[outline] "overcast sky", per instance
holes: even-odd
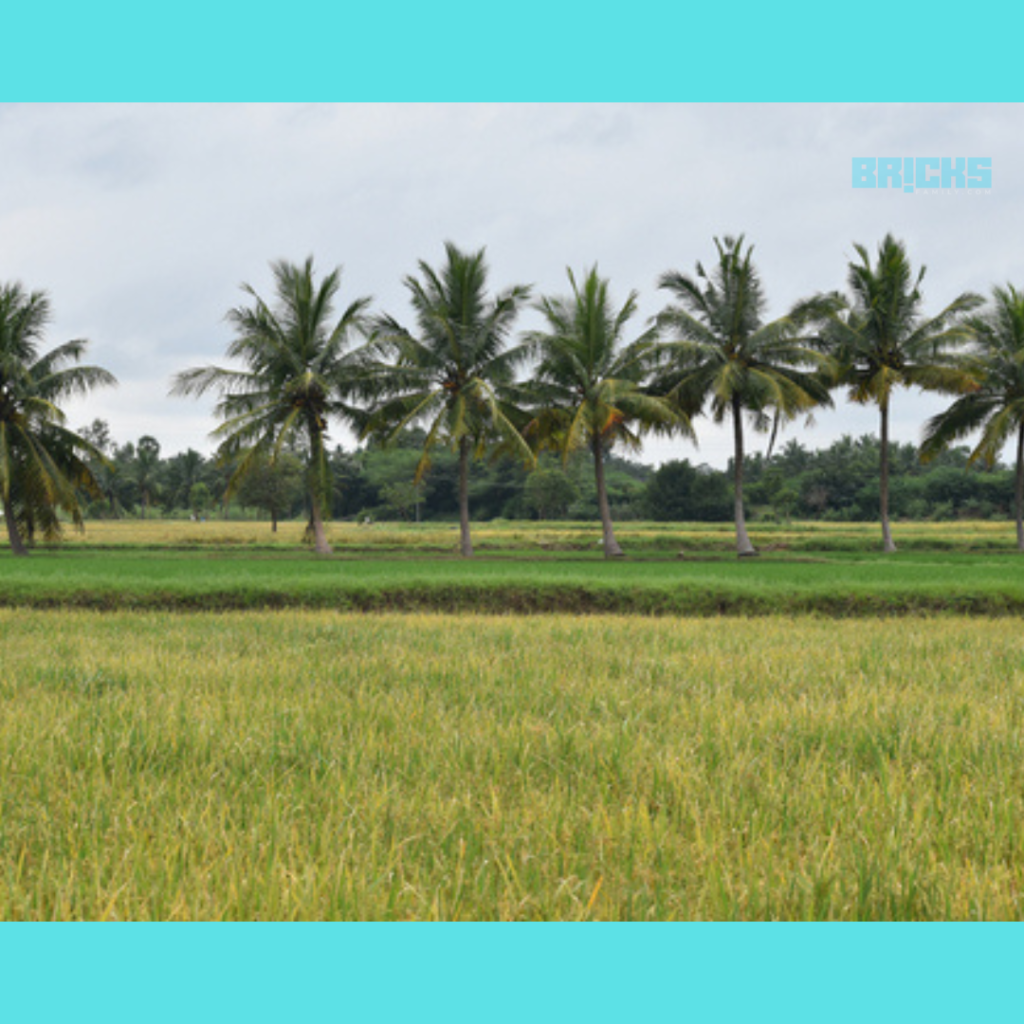
[[[242,281],[271,297],[269,260],[314,258],[321,271],[343,265],[342,298],[373,295],[376,308],[410,322],[402,279],[420,259],[439,264],[446,239],[465,249],[486,246],[494,288],[530,282],[538,293],[565,293],[567,265],[582,270],[596,262],[620,304],[632,288],[641,294],[637,333],[665,301],[655,284],[661,272],[712,260],[714,235],[744,233],[752,243],[774,316],[814,291],[841,288],[855,241],[873,248],[888,230],[906,241],[914,265],[927,264],[926,309],[934,313],[963,290],[989,291],[994,283],[1024,284],[1024,108],[1018,105],[664,105],[262,105],[0,106],[0,278],[49,291],[55,315],[48,342],[90,338],[89,360],[113,371],[121,384],[69,406],[72,426],[106,418],[119,443],[154,434],[167,455],[191,446],[209,454],[213,399],[168,398],[169,379],[180,369],[221,360],[231,335],[223,314],[241,300]],[[928,194],[851,188],[852,156],[991,156],[994,180],[990,194]],[[877,412],[840,402],[809,429],[794,423],[784,434],[820,448],[844,433],[876,432]],[[678,456],[723,467],[732,447],[726,431],[699,422],[699,450],[686,441],[649,441],[642,458],[655,464]],[[893,437],[916,443],[924,419],[943,408],[943,399],[900,391],[894,402]],[[332,438],[350,448],[355,439],[338,428]]]

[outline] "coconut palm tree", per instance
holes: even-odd
[[[355,423],[360,413],[349,401],[358,389],[362,364],[362,351],[349,349],[350,340],[364,330],[369,297],[353,300],[335,321],[334,304],[341,286],[341,268],[336,268],[316,284],[312,256],[300,266],[281,260],[271,264],[277,300],[272,308],[249,284],[242,287],[254,304],[234,308],[226,315],[236,332],[226,354],[244,364],[243,370],[209,366],[187,370],[176,376],[171,394],[200,395],[214,388],[221,396],[215,410],[224,421],[212,435],[221,440],[220,455],[224,460],[237,460],[228,488],[233,492],[249,470],[269,456],[273,459],[290,439],[302,444],[306,457],[306,479],[315,551],[330,554],[322,514],[331,489],[326,443],[330,419]]]
[[[928,420],[920,453],[926,462],[954,441],[980,430],[980,438],[970,456],[971,463],[981,459],[991,466],[1010,437],[1016,432],[1015,514],[1018,549],[1024,553],[1024,293],[1009,285],[993,288],[991,304],[978,315],[970,318],[966,324],[974,336],[969,368],[975,379],[975,388],[961,396],[944,412]]]
[[[98,496],[99,490],[87,460],[102,460],[102,455],[89,441],[65,427],[66,419],[58,404],[64,398],[88,393],[94,387],[117,383],[111,373],[98,367],[78,365],[88,343],[84,340],[72,340],[42,354],[40,348],[50,316],[49,299],[43,291],[27,293],[20,283],[0,285],[0,499],[13,555],[28,555],[26,541],[39,532],[49,539],[60,536],[59,509],[70,515],[77,526],[82,523],[79,493],[82,488]]]
[[[629,343],[624,339],[628,323],[637,311],[637,292],[631,292],[623,306],[616,310],[609,296],[607,280],[601,278],[595,265],[579,283],[570,268],[568,272],[572,297],[543,297],[535,306],[547,320],[547,330],[530,332],[525,341],[539,361],[524,392],[535,409],[524,433],[540,446],[558,450],[565,461],[573,451],[588,447],[593,457],[605,557],[620,557],[624,554],[615,537],[608,498],[604,467],[605,457],[616,443],[639,449],[642,432],[654,428],[683,430],[692,435],[688,418],[676,412],[666,400],[647,393],[642,389],[658,356],[655,327],[650,327]]]
[[[820,405],[831,405],[827,379],[822,375],[828,361],[802,334],[809,304],[769,323],[764,320],[766,302],[760,276],[752,262],[752,245],[745,249],[743,236],[715,239],[717,262],[709,272],[698,262],[694,278],[672,270],[660,277],[659,285],[677,299],[657,316],[658,325],[672,336],[663,345],[665,363],[655,386],[693,416],[708,404],[716,424],[731,417],[734,439],[733,479],[737,554],[742,557],[756,554],[746,528],[743,495],[744,453],[744,414],[757,430],[766,430]]]
[[[460,552],[465,557],[472,556],[468,495],[469,461],[493,447],[519,454],[532,463],[532,452],[518,431],[518,412],[506,397],[515,369],[527,355],[524,346],[507,347],[512,326],[530,291],[527,286],[514,286],[488,299],[485,250],[466,254],[447,241],[445,265],[437,270],[420,260],[419,275],[404,278],[417,325],[416,336],[388,314],[376,319],[373,341],[377,355],[373,386],[380,403],[364,425],[363,436],[374,433],[393,443],[406,428],[417,423],[427,426],[423,449],[414,478],[419,484],[438,445],[450,445],[459,456]]]
[[[974,387],[972,375],[955,350],[971,337],[964,318],[984,300],[971,293],[963,293],[932,318],[923,315],[921,284],[927,268],[914,274],[903,243],[888,234],[879,245],[874,265],[863,245],[854,245],[860,261],[848,263],[848,298],[835,294],[818,298],[824,314],[822,337],[836,362],[836,380],[849,387],[849,399],[860,404],[875,403],[880,412],[880,513],[884,553],[895,552],[889,520],[889,425],[892,394],[896,388],[913,386],[945,393],[959,393]]]

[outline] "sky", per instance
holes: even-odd
[[[373,308],[412,324],[402,280],[422,260],[439,265],[448,239],[464,250],[486,246],[492,287],[531,284],[536,295],[568,292],[567,266],[580,273],[596,263],[620,305],[632,290],[639,292],[638,335],[669,299],[656,282],[667,269],[691,273],[697,261],[712,262],[715,236],[742,234],[752,245],[773,318],[814,292],[841,289],[857,242],[872,250],[888,231],[905,241],[913,266],[926,265],[925,310],[933,314],[966,289],[983,293],[1008,280],[1024,288],[1024,107],[1017,105],[865,105],[789,104],[0,105],[0,281],[48,291],[55,315],[46,341],[89,338],[88,361],[113,371],[120,384],[67,404],[72,427],[105,418],[119,444],[153,434],[167,455],[192,447],[211,454],[214,399],[169,397],[172,375],[189,367],[220,362],[232,335],[224,314],[243,301],[242,282],[271,299],[270,260],[313,258],[321,273],[342,266],[341,302],[372,295]],[[853,156],[991,157],[993,187],[983,194],[852,188]],[[843,434],[877,433],[877,410],[852,405],[836,394],[836,409],[788,426],[781,437],[822,448]],[[698,447],[683,439],[650,439],[640,457],[653,465],[678,457],[723,468],[733,449],[730,431],[698,420]],[[943,409],[949,399],[902,390],[893,401],[892,437],[916,444],[925,419]],[[337,425],[330,438],[351,450],[356,438]],[[524,330],[541,324],[532,311],[519,321]],[[768,438],[750,438],[747,451],[766,448]]]

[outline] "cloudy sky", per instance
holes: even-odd
[[[1024,284],[1024,108],[1017,105],[664,105],[264,105],[0,106],[0,279],[50,291],[55,315],[49,341],[90,338],[90,360],[115,372],[121,385],[69,407],[73,426],[104,417],[120,443],[152,433],[168,454],[192,446],[208,454],[212,400],[168,398],[169,378],[182,368],[219,361],[231,335],[223,314],[241,300],[242,281],[270,297],[269,260],[314,257],[321,270],[343,266],[343,297],[373,295],[376,308],[410,319],[401,280],[421,260],[440,262],[448,238],[463,248],[486,246],[494,287],[530,282],[538,292],[565,292],[567,265],[581,270],[596,262],[620,303],[633,288],[641,294],[637,329],[664,304],[655,284],[660,273],[713,258],[713,236],[741,232],[751,241],[775,316],[814,291],[840,288],[855,241],[873,247],[888,230],[906,241],[914,264],[926,263],[925,306],[934,313],[964,289],[988,292],[994,282]],[[991,156],[994,184],[989,194],[928,194],[851,188],[852,156]],[[835,411],[818,414],[813,429],[791,425],[785,435],[821,447],[842,434],[876,431],[876,412],[840,402]],[[651,441],[642,456],[654,464],[678,456],[723,467],[732,447],[727,433],[701,422],[699,451],[684,441]],[[894,406],[894,437],[916,442],[924,419],[942,408],[942,399],[901,391]],[[339,428],[333,438],[350,448],[355,440]]]

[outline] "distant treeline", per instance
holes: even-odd
[[[86,503],[87,518],[240,516],[287,520],[309,516],[301,451],[283,452],[276,466],[264,465],[251,473],[227,505],[224,498],[234,467],[191,450],[165,457],[155,437],[118,445],[105,422],[98,420],[80,432],[107,456],[110,465],[94,467],[105,496]],[[747,454],[747,496],[752,516],[762,520],[870,521],[878,517],[880,445],[877,437],[843,437],[824,450],[810,450],[794,439],[770,455]],[[413,482],[423,443],[423,431],[412,428],[393,446],[370,445],[350,452],[335,446],[329,455],[333,484],[329,509],[333,519],[389,521],[457,521],[458,455],[440,450],[419,486]],[[890,498],[893,514],[902,519],[931,520],[1010,518],[1014,499],[1014,471],[998,463],[991,471],[968,463],[968,447],[952,447],[925,464],[913,444],[890,444],[893,473]],[[566,462],[544,455],[535,470],[527,470],[519,459],[501,458],[478,465],[470,487],[470,506],[474,520],[594,520],[598,513],[593,471],[586,453],[577,453]],[[606,459],[610,503],[615,519],[693,522],[725,522],[733,517],[732,465],[722,471],[681,458],[657,467],[609,455]]]

